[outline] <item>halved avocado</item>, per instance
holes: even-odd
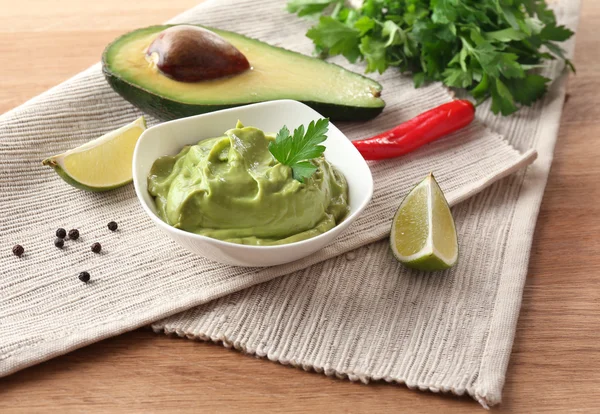
[[[383,110],[385,103],[380,97],[382,86],[373,80],[324,61],[280,48],[231,32],[208,28],[235,46],[250,61],[251,69],[238,74],[222,78],[197,82],[182,82],[167,77],[146,59],[146,50],[159,33],[174,25],[161,25],[136,30],[120,37],[106,47],[102,57],[103,71],[108,82],[116,92],[143,111],[162,120],[169,120],[247,104],[279,99],[292,99],[303,102],[333,120],[366,120],[375,117]]]

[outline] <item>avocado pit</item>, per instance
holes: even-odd
[[[188,25],[179,25],[170,27],[159,33],[146,51],[146,58],[155,64],[158,69],[166,76],[175,80],[183,82],[196,82],[220,78],[239,74],[251,68],[250,64],[244,55],[235,47],[220,36],[209,30],[200,27]]]

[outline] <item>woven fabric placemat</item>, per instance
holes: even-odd
[[[520,151],[537,150],[540,158],[528,169],[503,180],[453,209],[458,228],[461,252],[458,266],[442,274],[429,274],[407,270],[394,261],[385,241],[374,243],[292,274],[228,296],[154,324],[154,330],[196,339],[216,341],[274,361],[364,382],[375,380],[403,383],[411,388],[469,394],[485,406],[499,404],[517,322],[535,224],[552,159],[565,92],[566,76],[562,76],[554,84],[544,100],[508,118],[494,117],[486,106],[478,110],[478,118],[492,129],[501,133]],[[580,2],[564,0],[553,5],[560,21],[575,30],[578,20]],[[557,78],[564,67],[556,62],[545,69],[543,74]],[[571,56],[575,45],[572,40],[565,46]],[[444,164],[432,167],[434,171],[444,168]],[[389,224],[390,215],[380,218]]]
[[[396,302],[395,289],[383,275],[406,285],[412,301],[401,300],[397,305],[416,306],[410,313],[414,324],[400,336],[411,343],[414,335],[424,339],[430,327],[426,322],[428,297],[416,296],[424,285],[444,295],[443,285],[461,287],[459,278],[484,278],[493,282],[485,292],[492,308],[498,304],[499,288],[496,277],[502,269],[487,274],[491,261],[482,260],[492,246],[489,238],[472,252],[471,245],[486,229],[503,248],[492,249],[494,259],[508,260],[509,239],[496,228],[510,229],[512,223],[503,204],[512,201],[502,192],[501,197],[488,196],[487,209],[477,204],[462,213],[471,200],[456,210],[463,254],[459,268],[437,276],[408,274],[390,262],[383,243],[374,243],[386,236],[393,211],[409,187],[431,170],[437,174],[451,204],[456,204],[531,162],[536,155],[526,131],[505,130],[512,140],[512,146],[502,136],[479,123],[401,159],[372,164],[376,190],[371,205],[343,236],[314,256],[291,264],[265,269],[237,268],[214,263],[183,250],[157,230],[143,213],[130,186],[108,193],[90,194],[73,189],[39,164],[41,159],[83,143],[138,117],[141,113],[117,96],[106,84],[97,65],[0,117],[0,213],[3,225],[0,229],[0,245],[6,247],[0,256],[0,377],[79,347],[118,334],[283,275],[291,275],[273,283],[298,283],[300,288],[311,286],[310,280],[327,277],[342,296],[332,295],[351,310],[366,314],[366,318],[348,320],[331,332],[323,322],[331,319],[311,305],[295,316],[286,314],[289,304],[272,283],[260,286],[277,296],[270,297],[269,312],[244,314],[257,311],[250,302],[213,302],[212,306],[228,305],[213,314],[214,335],[201,328],[188,335],[217,339],[286,362],[285,353],[305,339],[293,334],[283,342],[267,339],[281,327],[310,322],[317,348],[310,344],[304,349],[320,359],[302,359],[301,365],[366,379],[375,378],[389,366],[393,369],[397,358],[389,358],[380,366],[360,347],[369,340],[358,335],[365,330],[365,322],[383,338],[393,338],[394,331],[385,329],[385,314],[398,307],[386,307],[383,314],[351,293],[357,276],[377,295]],[[232,30],[294,50],[310,54],[311,44],[303,35],[308,23],[285,14],[283,1],[212,0],[177,17],[177,22],[196,22]],[[383,114],[368,123],[338,125],[350,138],[371,136],[451,98],[444,88],[436,84],[415,91],[410,80],[390,71],[378,78],[384,86],[384,98],[388,104]],[[439,302],[450,309],[456,299],[454,315],[465,310],[490,318],[495,309],[480,309],[468,294],[480,292],[469,282]],[[191,321],[202,327],[206,308],[197,308],[193,313],[154,327],[183,333]],[[59,251],[51,244],[56,227],[79,228],[83,237]],[[359,372],[326,361],[347,361],[349,357],[368,362],[369,371]],[[518,119],[537,119],[560,89],[531,111],[524,111]],[[239,305],[235,333],[217,325],[235,319],[230,312]],[[25,246],[26,252],[21,260],[11,256],[10,247],[17,242]],[[403,354],[408,367],[415,366],[411,358],[428,359],[430,348],[417,355]],[[84,286],[76,278],[81,269],[92,273],[92,283]],[[95,240],[103,243],[103,255],[92,255],[88,245]],[[449,338],[462,334],[458,325],[448,325],[449,331],[438,333]],[[324,332],[349,334],[328,343],[320,334]],[[106,230],[107,221],[119,220],[120,230],[113,234]],[[513,264],[524,274],[528,253],[527,242],[524,257]],[[524,176],[515,175],[504,181],[519,188]],[[491,214],[499,226],[480,227]],[[259,7],[262,11],[260,20],[245,11]],[[403,353],[400,341],[387,350]],[[460,374],[466,389],[473,384],[467,376]],[[260,316],[273,317],[285,325],[273,324]],[[560,106],[548,120],[557,124]],[[260,294],[252,288],[238,298]],[[532,231],[536,214],[525,220]],[[492,333],[491,323],[485,326],[486,338]],[[307,298],[303,295],[293,295],[299,303]],[[553,145],[556,130],[546,140]],[[328,292],[315,286],[314,294]],[[448,359],[448,368],[460,367]],[[248,316],[257,317],[253,326]],[[335,300],[325,307],[337,307]],[[445,374],[437,369],[440,381]]]

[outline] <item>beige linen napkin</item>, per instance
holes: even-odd
[[[219,341],[228,346],[278,362],[364,382],[381,379],[425,390],[467,393],[486,406],[500,403],[504,378],[512,346],[536,219],[551,163],[565,91],[565,75],[554,84],[545,100],[508,118],[493,117],[487,106],[478,110],[478,117],[494,130],[504,134],[512,145],[522,151],[535,147],[540,158],[527,170],[502,181],[453,209],[458,228],[461,252],[458,267],[442,274],[426,274],[407,270],[398,265],[391,256],[386,241],[374,243],[292,274],[223,298],[153,324],[155,330],[203,340]],[[564,0],[553,5],[560,21],[575,30],[579,13],[579,1]],[[563,65],[554,64],[544,70],[546,76],[554,77],[560,74]],[[444,168],[448,160],[432,167],[435,172]],[[575,45],[572,40],[566,47],[571,56]],[[390,215],[380,219],[389,224]]]
[[[504,267],[489,269],[501,259],[508,261],[508,231],[512,224],[509,204],[520,190],[524,175],[512,176],[509,182],[518,189],[505,194],[495,189],[486,199],[487,207],[469,202],[456,212],[463,251],[460,268],[446,274],[430,275],[404,272],[389,260],[384,243],[369,244],[385,237],[393,211],[409,187],[430,171],[435,171],[452,204],[461,201],[533,160],[532,142],[518,133],[517,151],[503,137],[477,124],[401,159],[372,164],[376,190],[370,207],[343,236],[318,254],[292,264],[265,269],[227,267],[190,254],[168,240],[144,215],[130,186],[104,194],[89,194],[71,188],[38,163],[46,156],[74,147],[136,118],[140,113],[108,88],[97,65],[0,118],[0,246],[5,246],[0,258],[0,376],[89,344],[283,275],[291,275],[234,297],[242,301],[215,302],[214,320],[205,326],[206,307],[176,319],[172,329],[182,333],[191,326],[196,327],[189,335],[219,339],[281,361],[298,361],[305,366],[367,379],[397,370],[424,367],[414,359],[425,361],[435,352],[446,356],[432,383],[447,388],[442,378],[462,378],[457,393],[474,384],[473,377],[460,372],[459,361],[480,362],[481,355],[463,354],[472,350],[447,340],[456,337],[481,339],[479,332],[464,334],[474,316],[480,316],[485,337],[497,335],[484,321],[492,320],[493,308],[505,299],[519,302],[531,237],[525,232],[523,254],[517,257],[515,297],[507,298],[497,281]],[[294,50],[309,52],[312,46],[303,36],[307,23],[287,16],[280,1],[215,0],[187,12],[176,21],[197,22],[237,31]],[[422,111],[450,99],[445,89],[436,84],[415,91],[410,80],[390,71],[380,78],[388,105],[382,115],[369,123],[337,125],[352,138],[365,137],[386,129]],[[430,294],[440,294],[436,306],[450,310],[454,323],[433,328],[426,322],[433,316],[430,296],[420,294],[425,287]],[[60,251],[51,244],[55,228],[79,228],[83,237]],[[402,343],[419,343],[431,334],[463,357],[455,360],[441,347],[402,348]],[[310,288],[318,303],[308,303],[305,291],[289,296],[272,283]],[[543,183],[534,197],[523,227],[532,231]],[[372,338],[381,345],[382,362],[369,356],[364,347]],[[335,326],[329,313],[343,302],[348,319]],[[308,326],[307,337],[282,335],[281,327]],[[397,335],[403,325],[387,326],[386,315],[402,315],[411,324]],[[357,290],[357,278],[385,303],[369,303],[370,297]],[[16,242],[27,249],[24,258],[11,257],[10,248]],[[93,282],[85,286],[76,279],[82,269],[91,272]],[[93,255],[88,249],[93,240],[103,243],[103,255]],[[481,304],[469,293],[482,293],[477,281],[487,279]],[[105,228],[109,220],[119,221],[119,232],[112,234]],[[301,360],[289,356],[293,349],[304,349]],[[233,331],[221,324],[240,317]],[[351,367],[349,358],[366,363],[358,370]],[[487,381],[505,367],[502,363],[485,377]],[[559,105],[548,122],[558,123]],[[518,307],[502,313],[516,319]],[[260,19],[246,11],[261,8]],[[511,343],[514,324],[506,323]],[[390,375],[388,379],[403,381],[405,377]],[[403,299],[395,294],[398,288],[407,296]],[[543,105],[528,112],[534,117]],[[547,139],[553,146],[555,130]],[[376,337],[360,336],[371,331]]]

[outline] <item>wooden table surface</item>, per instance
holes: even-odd
[[[570,78],[554,162],[538,223],[520,318],[502,403],[494,412],[600,412],[600,184],[600,34],[600,1],[583,0],[576,55],[577,75]],[[167,337],[147,330],[138,330],[88,347],[25,370],[0,380],[0,413],[56,412],[192,412],[205,411],[308,412],[434,412],[453,413],[482,412],[480,406],[470,399],[409,390],[402,386],[380,383],[365,385],[339,380],[257,359],[211,344]],[[158,23],[194,5],[198,0],[146,0],[142,3],[119,0],[88,1],[80,0],[0,0],[0,113],[9,110],[96,62],[106,44],[121,33],[135,28]]]

